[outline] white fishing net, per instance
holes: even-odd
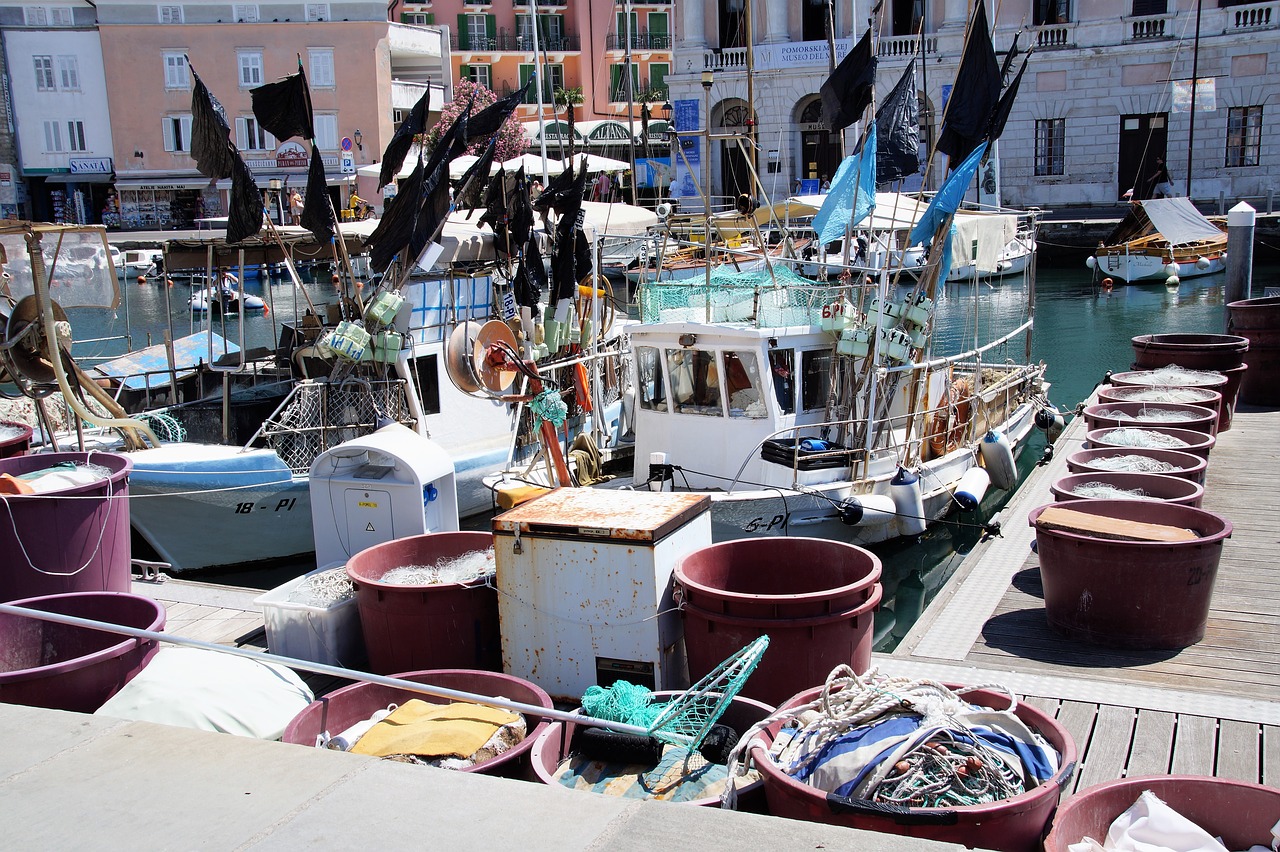
[[[1150,448],[1178,448],[1191,446],[1188,442],[1177,437],[1149,430],[1130,428],[1122,428],[1112,430],[1101,435],[1100,439],[1110,444],[1129,447]]]
[[[1126,381],[1135,384],[1155,386],[1215,386],[1223,383],[1223,376],[1220,372],[1191,370],[1180,366],[1172,365],[1152,370],[1130,373],[1125,376]]]
[[[1189,387],[1163,387],[1141,388],[1135,387],[1131,389],[1117,389],[1112,392],[1119,398],[1129,401],[1163,403],[1200,404],[1206,403],[1214,399],[1215,393],[1201,388]]]
[[[322,608],[327,608],[355,596],[354,586],[343,567],[339,567],[307,576],[287,597],[287,602]]]
[[[1172,423],[1187,422],[1197,418],[1191,413],[1169,409],[1151,408],[1144,408],[1134,414],[1123,410],[1104,409],[1097,412],[1097,416],[1104,419],[1121,420],[1127,420],[1141,422]]]
[[[1141,489],[1126,490],[1110,484],[1096,481],[1091,481],[1078,484],[1071,489],[1071,493],[1082,498],[1093,499],[1120,499],[1158,501],[1162,498],[1149,495]]]
[[[494,550],[490,548],[486,550],[470,552],[454,558],[445,558],[431,565],[413,565],[397,567],[386,572],[379,580],[384,583],[400,585],[431,585],[468,583],[495,575],[496,567]]]
[[[1173,464],[1142,455],[1119,455],[1115,456],[1094,458],[1087,463],[1090,467],[1103,470],[1136,472],[1167,473],[1182,470]]]

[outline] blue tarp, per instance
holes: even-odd
[[[170,383],[169,363],[165,344],[161,343],[128,354],[96,366],[95,371],[105,376],[121,380],[126,388],[133,390],[157,389],[167,387]],[[212,335],[212,356],[215,361],[225,354],[239,353],[239,347],[215,333],[202,331],[173,341],[174,360],[177,376],[181,379],[195,370],[200,364],[209,362],[210,340]]]

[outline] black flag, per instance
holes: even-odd
[[[1013,80],[1000,97],[992,116],[988,132],[988,139],[993,142],[1000,137],[1007,121],[1017,94],[1020,83],[1030,58],[1028,54]]]
[[[417,223],[424,195],[423,186],[425,177],[423,161],[419,155],[414,169],[409,176],[400,182],[399,191],[386,205],[382,216],[373,232],[365,239],[364,246],[370,248],[370,267],[377,272],[383,272],[392,261],[409,243]]]
[[[317,241],[323,245],[330,242],[334,235],[335,228],[334,213],[330,198],[328,194],[324,163],[317,146],[313,145],[309,165],[307,184],[300,224],[311,232]]]
[[[304,72],[300,66],[298,72],[277,82],[264,85],[251,90],[252,108],[255,116],[262,128],[281,140],[296,136],[309,140],[314,138],[310,95]]]
[[[936,150],[948,155],[952,164],[958,164],[985,139],[1001,90],[1000,68],[991,41],[984,2],[978,2],[970,24],[968,41],[945,112],[944,122]]]
[[[537,76],[532,74],[524,86],[481,110],[469,119],[467,130],[467,142],[489,136],[497,132],[513,112],[519,104],[523,103],[530,87]]]
[[[496,151],[496,139],[491,138],[484,151],[472,165],[465,172],[459,182],[459,191],[457,197],[457,207],[473,209],[481,205],[488,182],[488,176],[494,160]]]
[[[877,62],[871,51],[871,32],[869,28],[862,38],[836,68],[820,88],[824,121],[832,131],[838,131],[848,126],[858,119],[873,97],[875,76]]]
[[[192,106],[191,154],[200,173],[212,179],[223,179],[231,176],[235,165],[236,149],[230,139],[230,127],[223,107],[211,93],[200,78],[188,64],[193,79]]]
[[[379,176],[378,190],[392,181],[403,164],[415,138],[425,132],[427,116],[429,112],[430,86],[398,127],[385,149]]]
[[[876,160],[876,182],[882,184],[899,180],[906,176],[914,174],[919,170],[919,142],[918,101],[915,70],[916,64],[913,59],[876,114],[877,143]]]
[[[230,193],[226,239],[227,244],[234,244],[257,234],[262,229],[265,210],[261,194],[251,171],[237,152],[234,156],[234,162],[231,176],[232,184]]]

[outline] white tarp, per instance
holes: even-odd
[[[1155,229],[1170,243],[1175,245],[1199,241],[1220,239],[1223,232],[1199,212],[1187,197],[1175,197],[1173,198],[1149,199],[1139,202]]]

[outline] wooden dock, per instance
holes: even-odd
[[[1082,758],[1071,792],[1113,778],[1163,773],[1206,775],[1280,786],[1280,576],[1270,573],[1280,556],[1280,539],[1271,508],[1280,504],[1276,457],[1261,450],[1280,432],[1280,412],[1244,409],[1211,452],[1203,507],[1231,519],[1235,531],[1224,547],[1204,640],[1180,651],[1116,651],[1069,639],[1050,629],[1044,611],[1037,558],[1030,548],[1035,534],[1026,521],[1029,510],[1052,501],[1048,485],[1066,473],[1065,457],[1083,442],[1084,422],[1073,423],[1058,442],[1054,460],[1036,470],[1001,514],[1002,536],[977,544],[945,588],[892,654],[875,656],[883,670],[971,682],[994,681],[1006,684],[1034,705],[1054,715],[1072,733]]]
[[[1229,517],[1236,527],[1224,550],[1205,639],[1195,646],[1176,652],[1119,652],[1075,642],[1051,632],[1044,615],[1036,558],[1029,548],[1035,536],[1026,521],[1028,510],[1050,501],[1049,484],[1065,473],[1065,456],[1083,442],[1084,422],[1072,423],[1059,441],[1054,460],[1035,471],[1001,514],[1003,535],[977,545],[894,653],[874,655],[874,664],[889,673],[964,683],[999,683],[1058,719],[1072,734],[1079,752],[1078,770],[1066,793],[1119,777],[1166,773],[1216,776],[1280,786],[1280,578],[1270,572],[1280,559],[1280,542],[1271,508],[1280,504],[1276,457],[1258,450],[1280,433],[1280,411],[1242,411],[1211,453],[1204,507]],[[205,641],[264,649],[263,615],[253,603],[256,592],[172,580],[162,584],[135,583],[135,589],[169,605],[169,631]],[[318,694],[334,687],[335,681],[310,680]]]

